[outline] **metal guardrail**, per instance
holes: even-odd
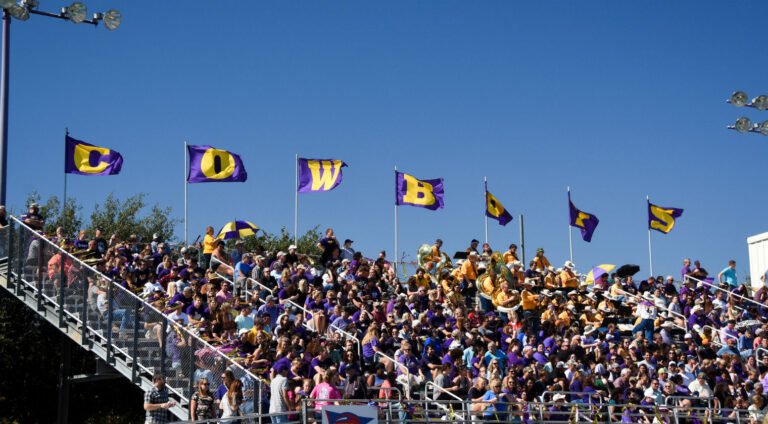
[[[428,394],[428,390],[431,386],[433,392],[438,392],[442,394],[446,394],[453,399],[462,402],[466,401],[453,393],[435,384],[434,382],[428,381],[424,386],[424,400],[430,399]],[[435,401],[439,399],[432,399],[434,400],[433,404],[440,409],[445,412],[451,413],[460,420],[465,420],[465,413],[458,413],[452,410],[447,406],[441,403]]]
[[[685,316],[680,313],[673,311],[666,306],[662,307],[658,306],[659,305],[654,304],[654,306],[664,312],[677,318],[682,320],[683,322],[687,322]],[[643,296],[631,293],[626,291],[622,289],[616,289],[620,292],[626,296],[630,296],[630,297],[642,299],[644,301],[648,301]],[[672,323],[675,327],[684,331],[688,331],[685,325],[681,325],[677,323],[673,320]]]
[[[735,297],[747,302],[759,308],[766,307],[755,300],[749,298],[733,292],[722,288],[717,285],[711,283],[703,280],[698,279],[687,274],[686,279],[692,280],[719,291],[726,293],[727,295]]]
[[[525,403],[512,399],[506,403],[506,410],[502,412],[474,411],[466,416],[458,411],[470,411],[473,404],[482,403],[469,400],[407,400],[402,402],[389,399],[303,399],[301,409],[302,423],[312,422],[309,404],[314,401],[332,402],[342,405],[369,405],[378,407],[379,423],[424,423],[449,421],[457,423],[475,424],[479,422],[498,423],[560,423],[565,424],[580,423],[605,424],[631,422],[643,422],[659,424],[675,424],[695,420],[705,424],[750,422],[751,411],[744,409],[727,410],[728,415],[723,417],[722,412],[693,402],[688,406],[677,406],[604,403],[600,404],[557,402],[531,402]],[[439,402],[442,406],[438,413],[443,412],[442,417],[433,417],[434,409],[429,406]]]
[[[105,346],[107,362],[113,364],[117,357],[131,364],[131,381],[137,385],[142,378],[151,380],[153,372],[164,372],[167,376],[166,385],[180,403],[173,413],[185,415],[196,378],[207,377],[215,387],[221,382],[220,374],[228,369],[248,387],[257,381],[257,377],[190,330],[173,322],[163,313],[132,292],[64,250],[16,218],[11,217],[9,226],[1,229],[7,233],[0,240],[0,251],[7,257],[9,289],[14,289],[18,297],[25,290],[33,293],[38,310],[53,306],[58,313],[60,328],[74,323],[80,330],[82,346],[98,344]],[[252,396],[246,402],[254,401]]]
[[[406,377],[408,384],[404,384],[405,397],[410,399],[411,389],[411,374],[407,366],[399,363],[396,359],[385,354],[377,351],[374,355],[374,361],[377,357],[382,357],[386,359],[392,363],[394,367],[401,370]]]

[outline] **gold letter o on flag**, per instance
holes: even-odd
[[[232,176],[235,170],[235,161],[233,156],[228,151],[211,148],[205,151],[201,160],[201,170],[206,177],[212,179],[225,179]],[[217,161],[219,166],[217,167]]]

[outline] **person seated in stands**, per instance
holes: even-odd
[[[217,240],[213,243],[214,247],[211,257],[211,267],[218,273],[227,277],[233,277],[233,265],[230,258],[226,253],[223,240]]]
[[[21,216],[21,221],[25,224],[31,228],[36,231],[42,231],[44,227],[45,221],[43,217],[40,213],[39,206],[37,203],[31,203],[28,208],[28,212]]]

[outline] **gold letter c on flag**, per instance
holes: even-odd
[[[403,197],[403,203],[406,203],[425,206],[429,206],[434,204],[436,200],[433,193],[433,186],[427,182],[421,181],[407,174],[403,174],[403,177],[406,183],[406,192]]]
[[[98,157],[105,156],[110,153],[110,149],[100,147],[77,144],[74,149],[74,164],[80,172],[92,174],[97,174],[103,172],[109,165],[110,163],[99,160],[95,167],[92,163],[91,159],[92,155],[98,155]]]
[[[200,167],[201,170],[206,177],[212,179],[224,179],[232,176],[235,170],[235,161],[233,156],[228,151],[211,148],[206,150],[202,157]]]

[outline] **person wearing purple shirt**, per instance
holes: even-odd
[[[410,344],[406,345],[404,344],[401,348],[401,355],[397,359],[398,364],[404,365],[408,370],[410,374],[415,375],[418,373],[419,362],[415,355],[411,352],[411,348]],[[402,367],[397,367],[398,375],[404,374]]]
[[[193,294],[194,290],[190,286],[186,286],[182,292],[178,292],[174,295],[169,304],[175,304],[176,302],[180,302],[184,305],[182,310],[187,310],[191,306],[193,302]]]
[[[708,321],[707,317],[704,315],[703,310],[700,306],[696,305],[691,310],[691,314],[688,319],[688,327],[693,328],[697,324],[700,326],[704,326]]]
[[[341,315],[333,320],[331,322],[333,326],[342,330],[346,330],[347,328],[352,322],[349,315],[349,311],[345,308],[341,310]]]
[[[692,271],[691,266],[691,262],[689,258],[687,258],[683,260],[683,266],[681,269],[681,277],[682,281],[686,281],[686,276],[690,274]]]
[[[203,303],[202,298],[198,296],[196,297],[191,305],[185,309],[186,314],[189,316],[190,320],[199,321],[210,318],[209,310],[206,304]]]
[[[548,359],[544,352],[544,348],[543,344],[540,344],[537,348],[536,352],[533,354],[533,358],[540,364],[546,364],[548,361]]]
[[[273,296],[269,295],[266,299],[266,303],[258,308],[257,314],[261,314],[266,313],[270,318],[270,328],[276,328],[278,318],[282,311],[280,307],[275,304],[275,300]]]

